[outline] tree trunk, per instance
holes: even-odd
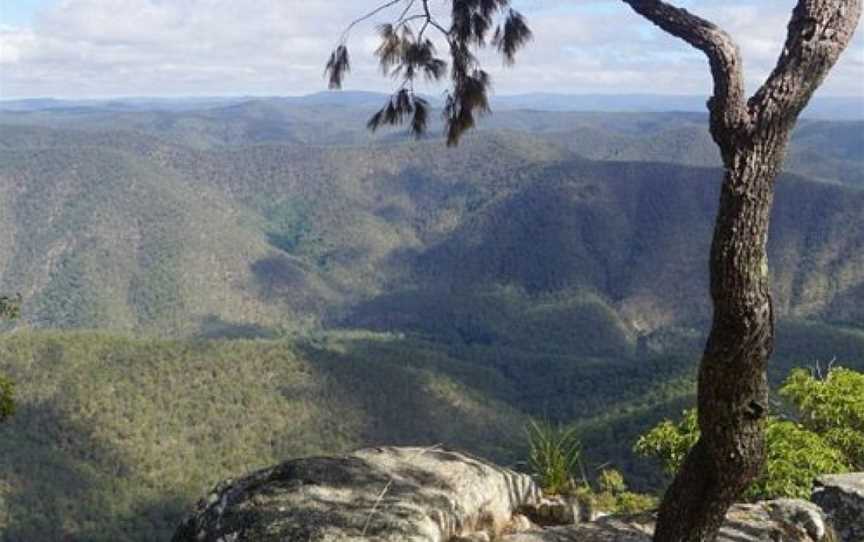
[[[774,327],[766,249],[775,180],[788,139],[788,131],[772,132],[772,139],[750,141],[736,149],[723,149],[729,165],[723,182],[710,259],[711,285],[714,314],[712,327],[700,368],[698,409],[701,438],[687,458],[663,502],[655,536],[657,542],[714,540],[729,508],[759,473],[764,460],[765,450],[763,426],[768,407],[767,364],[773,350]]]
[[[767,363],[773,351],[774,323],[766,249],[776,176],[781,168],[788,141],[798,117],[850,41],[862,11],[861,0],[799,0],[790,20],[786,42],[775,69],[755,95],[745,102],[740,53],[729,36],[713,24],[659,0],[623,0],[635,10],[660,27],[706,53],[714,80],[714,94],[709,103],[711,135],[721,150],[725,171],[710,257],[711,293],[714,310],[712,326],[699,370],[698,410],[701,435],[663,499],[654,538],[656,542],[713,542],[729,508],[759,474],[765,459],[764,425],[768,407]]]

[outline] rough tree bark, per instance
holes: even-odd
[[[714,310],[712,327],[699,370],[698,410],[701,436],[663,499],[654,538],[658,542],[698,542],[714,540],[727,511],[762,468],[765,452],[763,425],[768,403],[766,367],[773,350],[774,326],[766,249],[775,179],[781,167],[791,131],[799,115],[851,39],[862,11],[861,0],[799,0],[792,14],[785,46],[775,69],[755,95],[746,101],[740,52],[728,34],[710,22],[658,0],[623,0],[640,14],[667,32],[706,53],[714,80],[714,93],[708,103],[711,134],[721,150],[725,171],[710,257],[711,293]]]

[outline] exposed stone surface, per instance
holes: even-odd
[[[821,507],[837,534],[841,542],[864,542],[864,472],[838,475],[828,475],[818,478],[814,486],[812,500]]]
[[[533,522],[542,526],[556,526],[577,524],[583,519],[582,508],[580,504],[576,498],[556,497],[551,498],[543,498],[537,503],[533,503],[523,506],[519,511],[526,516]]]
[[[540,528],[535,524],[526,516],[522,514],[515,514],[508,529],[509,532],[514,533],[522,532]]]
[[[772,501],[750,505],[737,505],[731,510],[716,542],[819,542],[826,532],[818,508],[806,501],[785,499],[781,501]],[[500,542],[650,542],[654,519],[650,514],[625,518],[603,517],[592,522],[566,527],[556,527],[506,535]]]
[[[821,509],[813,503],[797,499],[780,499],[761,503],[768,513],[768,516],[779,524],[785,526],[791,531],[797,531],[801,534],[809,536],[813,540],[820,541],[826,536],[826,528],[824,515]]]
[[[653,526],[653,518],[636,518],[620,519],[608,516],[592,522],[569,526],[553,527],[505,535],[500,542],[651,542],[651,530]]]
[[[462,453],[437,449],[387,447],[361,450],[346,456],[297,459],[252,474],[240,480],[221,483],[175,533],[173,542],[344,542],[365,540],[396,542],[650,542],[655,520],[652,513],[626,517],[579,518],[586,513],[575,499],[543,497],[531,478]],[[736,506],[731,509],[716,542],[827,542],[825,517],[819,507],[804,500],[784,499]],[[820,477],[813,497],[830,516],[843,542],[864,542],[864,473],[855,475]]]
[[[402,448],[375,448],[362,450],[346,456],[297,459],[252,474],[242,479],[221,483],[175,533],[173,542],[200,542],[351,541],[368,540],[400,542],[445,542],[455,537],[478,542],[485,540],[481,532],[494,537],[511,527],[514,512],[522,506],[540,501],[540,492],[531,478],[460,453],[438,449]]]

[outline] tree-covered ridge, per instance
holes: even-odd
[[[0,339],[0,371],[16,380],[18,411],[0,430],[0,529],[9,541],[80,539],[110,541],[167,539],[193,501],[220,479],[297,456],[342,452],[361,446],[379,444],[436,444],[442,442],[511,463],[519,456],[518,431],[526,418],[497,396],[502,378],[490,369],[468,366],[443,352],[389,336],[360,333],[297,343],[270,341],[186,341],[134,340],[93,333],[19,332]]]
[[[317,133],[286,121],[280,104],[252,101],[225,113],[95,113],[22,115],[0,135],[0,291],[25,293],[22,327],[103,328],[152,336],[138,340],[94,334],[19,331],[0,340],[0,372],[15,380],[19,413],[1,429],[7,459],[0,463],[0,490],[11,531],[25,540],[61,537],[60,526],[80,536],[122,540],[147,531],[170,532],[180,511],[217,480],[291,456],[379,443],[447,443],[508,463],[523,456],[521,427],[531,415],[576,427],[590,468],[611,461],[636,491],[660,488],[662,474],[629,451],[636,437],[652,425],[693,405],[693,364],[702,348],[708,315],[704,269],[719,172],[699,157],[699,115],[570,114],[575,128],[562,133],[553,115],[521,111],[491,118],[489,132],[469,136],[445,157],[440,140],[414,142],[386,133],[371,139],[344,126],[363,112],[327,107],[295,114],[321,118]],[[862,190],[789,174],[780,180],[770,253],[779,321],[776,363],[769,368],[774,385],[793,367],[828,359],[860,360],[864,350]],[[804,124],[799,132],[816,149],[846,132],[843,123]],[[651,141],[671,138],[675,152],[665,159]],[[837,159],[856,159],[853,139]],[[284,427],[289,438],[273,437],[272,427]],[[85,496],[70,504],[68,487]],[[35,465],[52,465],[40,479]],[[268,118],[282,127],[270,132]]]
[[[637,492],[658,491],[664,479],[651,462],[634,457],[630,449],[641,432],[693,405],[692,357],[659,356],[618,360],[579,355],[535,355],[510,348],[450,345],[409,336],[363,332],[330,333],[302,340],[224,340],[218,341],[131,339],[96,333],[21,332],[0,338],[0,372],[16,380],[17,413],[0,427],[0,527],[10,540],[51,540],[69,536],[91,540],[151,540],[154,534],[169,537],[181,515],[217,481],[292,457],[339,452],[373,444],[443,445],[467,450],[511,466],[529,457],[523,429],[530,418],[547,419],[573,427],[582,445],[582,460],[592,480],[604,468],[617,468]],[[802,325],[781,331],[811,348],[778,353],[774,383],[779,384],[793,366],[807,365],[831,352],[850,360],[864,349],[864,334]]]
[[[190,113],[36,113],[13,116],[20,125],[0,131],[2,145],[0,263],[4,290],[28,292],[24,319],[39,327],[97,327],[185,335],[251,334],[270,335],[312,327],[322,321],[387,327],[377,309],[400,298],[408,313],[392,315],[399,321],[416,320],[446,290],[461,313],[475,322],[481,309],[463,285],[522,290],[532,297],[594,295],[630,330],[707,319],[702,268],[716,194],[712,184],[719,172],[653,162],[678,160],[674,152],[623,151],[635,142],[651,144],[678,130],[702,130],[698,114],[569,114],[575,139],[556,131],[565,127],[551,114],[514,111],[491,117],[492,131],[469,137],[445,157],[437,142],[403,142],[391,147],[357,140],[350,146],[286,144],[280,134],[268,139],[252,125],[272,115],[281,120],[320,114],[321,142],[341,141],[326,119],[349,119],[363,111],[351,108],[310,110],[263,100],[197,114],[216,132],[242,121],[235,138],[196,149],[182,144]],[[780,315],[860,321],[861,226],[856,214],[862,197],[859,192],[790,176],[781,183],[771,254]],[[859,145],[842,123],[804,123],[800,139],[821,149],[835,136],[843,138],[836,152],[849,159]],[[519,220],[506,223],[506,235],[494,233],[498,224],[513,213]],[[667,198],[655,190],[671,182],[676,190]],[[605,161],[589,161],[573,155],[574,149]],[[287,123],[284,130],[306,134],[304,127]]]

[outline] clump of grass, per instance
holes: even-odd
[[[540,422],[532,419],[526,428],[529,447],[528,465],[536,481],[547,495],[561,495],[575,497],[584,508],[616,514],[631,514],[656,509],[657,499],[653,496],[639,494],[629,491],[621,473],[612,469],[604,469],[596,479],[596,491],[588,479],[582,463],[581,445],[576,430],[546,421]]]
[[[582,471],[581,464],[581,445],[576,432],[574,428],[567,428],[547,421],[541,422],[533,420],[525,427],[529,444],[529,467],[533,475],[545,493],[550,494],[563,494],[572,492],[576,488],[575,478]]]

